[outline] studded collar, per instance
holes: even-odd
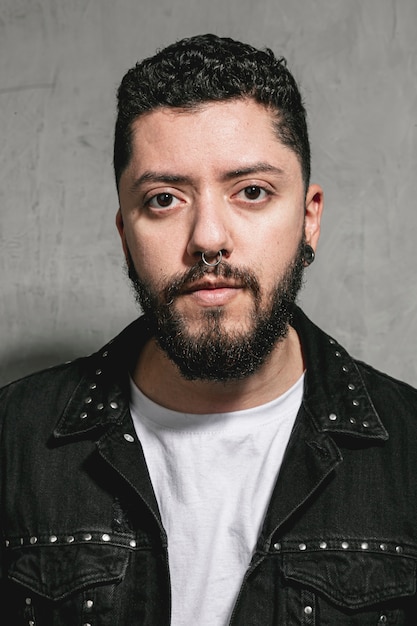
[[[303,403],[319,430],[331,433],[338,433],[361,438],[387,440],[388,434],[374,406],[361,372],[365,365],[353,359],[343,347],[332,337],[326,334],[307,318],[300,308],[296,308],[294,318],[294,326],[300,338],[306,364],[305,389]]]
[[[306,364],[305,386],[303,404],[318,431],[348,435],[356,437],[386,440],[388,435],[376,411],[361,374],[361,364],[354,360],[340,344],[313,324],[297,306],[294,312],[293,325],[300,338]],[[60,439],[82,435],[94,430],[107,428],[111,425],[120,424],[129,417],[129,385],[128,372],[133,368],[137,355],[150,336],[144,317],[140,317],[100,350],[88,357],[80,359],[67,366],[78,370],[77,383],[54,430],[54,436]]]

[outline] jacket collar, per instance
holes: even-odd
[[[386,440],[388,435],[376,411],[356,363],[339,343],[312,323],[297,306],[294,312],[293,325],[300,338],[306,365],[305,389],[303,401],[304,407],[319,431],[348,435],[361,438]],[[132,370],[138,354],[150,336],[144,317],[140,317],[120,333],[117,337],[95,353],[72,364],[77,369],[77,379],[75,388],[54,431],[54,437],[61,439],[67,437],[81,436],[90,431],[104,428],[111,424],[121,424],[128,414],[130,390],[128,372]]]
[[[304,407],[319,431],[353,436],[357,438],[386,440],[389,436],[373,404],[368,390],[362,377],[359,365],[337,341],[313,324],[297,306],[294,313],[293,325],[299,335],[304,355],[306,366],[305,388],[303,401]]]

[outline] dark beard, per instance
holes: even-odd
[[[257,278],[250,270],[235,268],[223,260],[217,267],[209,268],[200,261],[183,275],[174,277],[165,288],[157,292],[139,278],[130,257],[128,261],[128,271],[134,290],[136,299],[146,317],[149,329],[161,348],[177,366],[186,380],[199,380],[224,382],[246,378],[258,370],[265,362],[277,343],[286,337],[291,319],[295,301],[302,284],[304,268],[304,236],[295,257],[272,293],[270,303],[261,310],[261,290]],[[224,278],[235,278],[253,295],[252,328],[246,331],[225,331],[222,325],[222,319],[225,313],[221,307],[213,307],[202,312],[203,328],[197,337],[188,333],[186,320],[172,306],[176,298],[185,285],[189,285],[209,272]]]

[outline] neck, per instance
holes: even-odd
[[[291,326],[287,336],[277,344],[265,363],[258,371],[242,380],[222,382],[194,380],[190,381],[183,378],[175,364],[167,357],[154,340],[150,340],[142,351],[133,374],[134,381],[144,394],[157,403],[169,409],[193,414],[219,413],[247,409],[269,402],[283,394],[294,384],[303,373],[304,365],[302,353],[298,335]]]

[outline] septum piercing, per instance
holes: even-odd
[[[204,264],[210,267],[214,267],[218,265],[219,265],[222,260],[222,251],[220,250],[216,253],[215,257],[215,261],[211,263],[207,261],[206,256],[207,255],[208,255],[210,259],[213,255],[208,251],[202,252],[201,254],[201,258]]]

